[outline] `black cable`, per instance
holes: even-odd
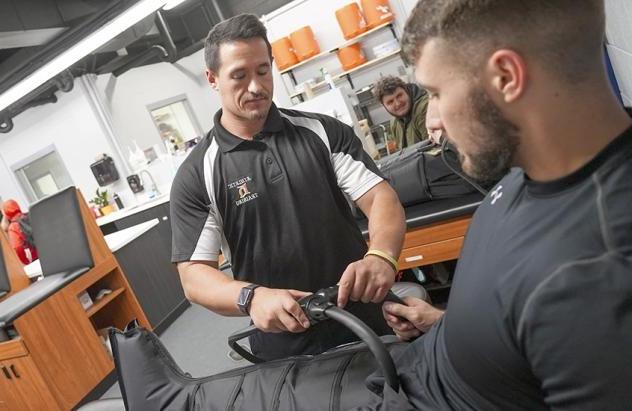
[[[384,375],[386,381],[393,390],[397,392],[399,389],[399,382],[395,366],[393,362],[392,358],[379,338],[366,324],[353,315],[335,306],[331,306],[325,310],[325,315],[330,318],[344,325],[356,334],[368,347],[376,359]]]
[[[488,195],[488,190],[486,190],[463,173],[454,168],[449,162],[445,156],[446,148],[448,148],[448,140],[444,138],[441,147],[441,157],[445,165],[457,175],[471,185],[483,195]]]
[[[259,331],[254,325],[250,325],[244,329],[234,333],[228,337],[228,344],[231,348],[245,359],[253,364],[262,363],[266,361],[258,357],[251,353],[238,343],[238,341],[247,337]]]

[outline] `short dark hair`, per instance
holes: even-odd
[[[587,73],[594,72],[603,62],[595,57],[602,54],[605,25],[604,0],[419,0],[407,21],[402,39],[402,49],[406,61],[414,65],[420,57],[421,49],[430,38],[439,38],[450,43],[466,68],[471,68],[481,64],[487,52],[500,48],[511,48],[517,51],[545,61],[551,70],[560,74],[559,78],[579,82]]]
[[[405,91],[406,87],[406,83],[400,78],[396,76],[389,75],[381,78],[375,85],[373,90],[373,94],[380,103],[384,97],[395,93],[396,89],[402,87]]]
[[[242,40],[252,39],[257,37],[263,39],[267,45],[270,56],[272,56],[271,51],[271,46],[267,38],[267,29],[255,14],[240,14],[216,24],[210,31],[206,38],[204,55],[207,69],[217,72],[221,64],[219,54],[219,49],[222,44]]]

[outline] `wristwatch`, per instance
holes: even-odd
[[[250,307],[254,295],[255,289],[260,286],[256,284],[249,284],[241,289],[237,302],[237,305],[242,314],[249,315]]]

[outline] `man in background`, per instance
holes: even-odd
[[[29,220],[27,214],[23,213],[19,205],[15,200],[10,199],[3,202],[2,207],[2,213],[7,222],[6,229],[10,246],[12,247],[23,264],[29,264],[38,258],[37,251],[33,239]]]
[[[426,128],[426,114],[428,103],[428,98],[426,93],[415,84],[409,83],[405,83],[401,78],[394,76],[387,76],[381,78],[375,85],[373,92],[378,101],[383,105],[387,112],[394,117],[390,122],[391,138],[396,144],[395,152],[429,138]]]

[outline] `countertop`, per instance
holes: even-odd
[[[159,224],[159,219],[153,219],[146,222],[127,228],[105,236],[105,240],[110,249],[113,253],[119,250],[149,230]],[[36,260],[25,266],[24,270],[28,277],[32,278],[40,276],[42,273],[41,265],[39,260]]]
[[[114,212],[102,217],[97,218],[96,221],[98,226],[102,226],[112,222],[129,216],[165,203],[169,201],[169,191],[146,202],[130,206],[118,211]]]

